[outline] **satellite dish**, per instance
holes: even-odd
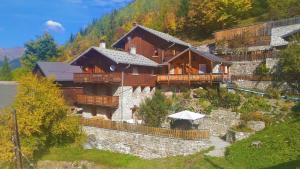
[[[110,68],[110,69],[113,73],[116,69],[116,66],[115,65],[111,65]]]

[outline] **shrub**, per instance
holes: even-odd
[[[208,94],[208,91],[204,89],[199,88],[199,89],[194,90],[193,94],[195,96],[193,97],[200,98],[207,98]]]
[[[297,103],[292,109],[293,112],[297,119],[298,118],[300,117],[300,101],[297,102]]]
[[[267,88],[266,92],[268,97],[272,99],[280,99],[281,95],[281,94],[278,88],[274,88],[271,87]]]
[[[235,93],[230,93],[228,91],[222,99],[222,107],[227,108],[237,109],[240,105],[241,101],[241,99],[240,95]]]
[[[210,114],[211,112],[213,107],[212,106],[210,102],[204,99],[199,99],[199,104],[202,110],[202,112],[204,112],[206,114]]]
[[[171,105],[170,104],[170,103],[164,95],[158,90],[157,90],[153,96],[152,98],[147,98],[140,106],[139,113],[142,117],[146,125],[156,127],[160,127],[163,122],[165,119],[169,109]]]
[[[270,70],[269,67],[268,69],[265,63],[262,63],[256,68],[255,73],[256,75],[263,76],[267,76],[269,74]]]
[[[265,99],[261,97],[253,96],[249,98],[247,99],[249,100],[246,100],[239,110],[240,113],[249,113],[259,111],[271,111],[271,106],[266,99]]]

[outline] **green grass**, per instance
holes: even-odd
[[[142,159],[134,156],[116,153],[106,151],[96,150],[84,150],[78,147],[68,146],[70,147],[52,148],[49,152],[41,158],[41,160],[62,161],[76,161],[85,160],[93,162],[98,165],[102,168],[108,168],[113,169],[117,168],[126,169],[160,169],[158,168],[167,169],[204,169],[227,168],[234,168],[223,158],[213,158],[202,155],[206,152],[201,152],[193,155],[185,156],[179,156],[159,159],[149,160]]]
[[[260,168],[272,169],[270,168],[279,169],[281,168],[286,169],[300,167],[300,121],[294,120],[276,125],[268,128],[267,129],[252,136],[249,139],[243,140],[232,145],[228,150],[226,158],[231,163],[236,166],[240,166],[243,168],[255,169]],[[262,143],[261,148],[255,148],[250,145],[254,141],[261,141]]]

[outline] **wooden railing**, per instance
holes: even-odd
[[[75,83],[120,83],[121,81],[121,74],[119,73],[85,73],[75,73],[73,78]]]
[[[146,135],[151,135],[165,137],[177,138],[189,140],[195,140],[208,139],[209,137],[209,130],[205,129],[201,130],[176,130],[160,128],[151,127],[140,125],[136,125],[118,122],[108,121],[109,120],[95,119],[82,119],[82,125],[87,126],[101,128],[115,130],[128,132],[145,134]]]
[[[146,74],[136,74],[138,75],[130,74],[129,73],[124,75],[124,85],[131,86],[147,86],[154,87],[156,84],[156,75]]]
[[[121,72],[117,72],[115,73],[75,73],[74,76],[74,82],[77,83],[106,83],[117,84],[121,84],[122,79],[122,75]],[[154,87],[156,83],[156,77],[155,75],[147,74],[138,74],[136,75],[128,73],[125,73],[124,76],[124,85],[131,86],[149,86]]]
[[[203,83],[204,82],[220,82],[229,80],[229,76],[226,74],[199,74],[195,75],[158,75],[157,78],[157,82],[160,83],[170,83],[174,82],[185,83],[195,83],[199,82]]]
[[[78,104],[95,105],[107,107],[118,107],[119,103],[119,97],[115,96],[95,96],[81,95],[77,95],[77,99],[76,100]]]

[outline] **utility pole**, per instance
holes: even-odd
[[[17,169],[23,169],[22,157],[21,150],[20,141],[19,137],[18,126],[16,112],[14,109],[12,112],[13,124],[14,128],[14,132],[13,141],[15,146],[14,151],[15,149],[16,166]]]

